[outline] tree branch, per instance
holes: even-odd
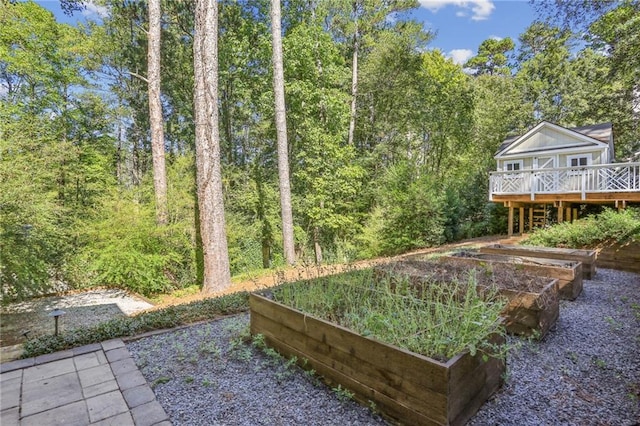
[[[148,84],[149,82],[149,80],[145,77],[138,74],[134,72],[128,71],[128,75],[129,74],[133,76],[138,78]]]

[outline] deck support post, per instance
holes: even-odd
[[[514,207],[510,206],[509,205],[508,218],[508,237],[511,237],[513,234],[514,211]]]
[[[531,205],[529,208],[529,232],[531,232],[533,231],[534,223],[534,205]]]
[[[563,215],[564,211],[563,202],[561,201],[559,201],[557,207],[557,221],[558,223],[562,223],[564,219]]]
[[[573,211],[573,221],[579,220],[578,219],[578,208],[574,208],[572,209]]]
[[[522,235],[524,234],[524,207],[520,207],[519,210],[519,234]]]

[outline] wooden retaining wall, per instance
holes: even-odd
[[[456,262],[473,266],[479,266],[483,264],[492,264],[496,263],[501,264],[515,265],[517,269],[530,274],[558,279],[559,293],[560,299],[571,300],[575,300],[582,293],[583,284],[582,263],[577,261],[565,261],[552,259],[536,258],[520,256],[513,256],[472,252],[463,252],[460,254],[455,254],[441,258],[443,261]]]
[[[585,250],[558,248],[541,247],[510,245],[494,244],[479,248],[481,253],[496,254],[554,259],[572,261],[578,261],[582,263],[583,278],[587,279],[591,279],[595,276],[596,270],[596,262],[597,252],[594,250]]]
[[[631,242],[614,244],[598,249],[597,261],[596,262],[598,267],[612,269],[616,269],[640,274],[640,241],[633,241]]]
[[[251,334],[264,334],[267,343],[287,357],[296,356],[300,362],[305,359],[307,368],[312,368],[332,384],[339,384],[355,393],[358,400],[365,403],[372,400],[384,414],[409,425],[462,425],[473,416],[488,397],[500,387],[505,369],[504,362],[493,358],[484,363],[480,354],[473,357],[467,353],[457,356],[445,363],[387,344],[359,335],[345,328],[308,315],[256,294],[250,294],[251,316]]]

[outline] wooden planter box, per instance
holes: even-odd
[[[446,285],[454,281],[466,282],[469,274],[472,270],[476,271],[475,275],[478,287],[482,289],[497,283],[500,294],[509,300],[502,313],[508,333],[527,336],[535,335],[540,338],[544,337],[549,330],[555,323],[559,315],[558,280],[552,278],[528,275],[508,264],[495,264],[490,268],[467,264],[464,260],[460,261],[456,258],[451,263],[423,261],[402,261],[374,268],[375,276],[379,279],[389,279],[406,278],[413,286],[430,285]]]
[[[311,316],[256,294],[250,294],[251,318],[251,334],[264,334],[267,343],[284,355],[306,360],[308,368],[312,368],[330,383],[339,384],[354,392],[357,399],[364,403],[371,401],[386,415],[410,425],[463,425],[473,416],[488,397],[501,386],[505,365],[503,361],[493,358],[484,362],[481,355],[471,356],[467,353],[461,354],[444,363],[355,333],[345,328]]]
[[[550,259],[502,255],[465,251],[447,256],[439,259],[446,262],[461,264],[465,264],[471,266],[482,266],[488,264],[501,264],[514,265],[516,269],[520,270],[528,274],[558,279],[559,297],[566,300],[574,300],[579,296],[582,291],[583,285],[582,263],[577,261],[566,261]]]
[[[640,241],[632,241],[624,243],[617,243],[598,249],[597,266],[601,268],[615,269],[620,270],[637,273],[640,273]]]
[[[583,279],[591,279],[595,276],[596,270],[596,262],[597,254],[596,250],[583,250],[558,248],[538,247],[511,245],[494,244],[479,248],[481,253],[509,255],[514,256],[521,256],[562,260],[571,261],[578,261],[582,263]]]

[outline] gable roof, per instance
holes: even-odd
[[[612,125],[609,121],[608,123],[603,123],[591,125],[576,127],[568,129],[585,135],[598,140],[605,143],[609,142],[612,131]]]
[[[570,128],[563,127],[556,124],[545,121],[542,121],[522,135],[517,135],[511,136],[504,140],[494,155],[497,156],[507,150],[509,147],[514,146],[523,140],[529,137],[544,127],[551,127],[573,133],[577,136],[587,137],[602,143],[609,144],[613,129],[611,123],[603,123],[592,125],[582,126]]]

